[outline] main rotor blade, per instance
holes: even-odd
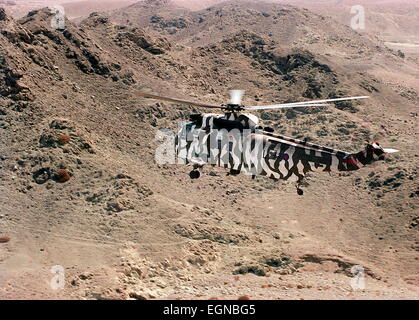
[[[217,105],[209,104],[191,101],[174,98],[167,97],[141,92],[132,92],[132,94],[138,95],[147,98],[163,101],[181,104],[185,105],[202,107],[209,108],[225,109],[227,108],[219,105]]]
[[[361,96],[357,97],[347,97],[343,98],[331,99],[318,100],[302,102],[290,103],[281,104],[265,106],[252,106],[248,108],[264,107],[268,107],[271,109],[275,109],[272,107],[290,106],[303,105],[307,105],[320,103],[324,103],[342,101],[353,100],[362,99],[366,99],[370,97],[368,96]]]
[[[245,93],[245,91],[243,90],[230,90],[230,104],[235,105],[241,105],[242,100]]]
[[[278,109],[291,108],[310,107],[321,107],[332,106],[329,104],[302,104],[294,105],[290,104],[288,105],[278,105],[264,106],[246,107],[243,109],[248,110],[267,110]]]

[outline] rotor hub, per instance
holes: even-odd
[[[222,106],[225,107],[228,112],[236,112],[245,110],[244,106],[237,104],[227,104]]]

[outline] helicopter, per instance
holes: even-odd
[[[365,149],[355,153],[350,153],[319,145],[310,142],[278,134],[271,128],[261,126],[259,118],[250,112],[255,111],[294,108],[326,107],[335,102],[364,99],[370,98],[366,96],[348,97],[258,106],[247,106],[241,105],[245,90],[230,90],[230,103],[220,105],[190,101],[142,92],[132,92],[137,96],[176,104],[213,109],[223,110],[224,114],[211,113],[205,114],[192,114],[188,122],[183,123],[178,133],[174,135],[170,141],[169,153],[171,154],[171,163],[176,164],[193,165],[193,170],[189,173],[190,179],[200,179],[202,168],[206,165],[218,166],[229,170],[228,175],[237,175],[241,173],[251,175],[253,179],[257,176],[263,176],[276,180],[287,180],[296,182],[297,195],[304,195],[301,185],[307,173],[314,172],[354,171],[378,161],[385,160],[386,154],[399,152],[395,149],[383,149],[377,141],[368,141]]]

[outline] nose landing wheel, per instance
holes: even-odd
[[[303,180],[304,179],[300,179],[297,183],[296,185],[297,193],[299,196],[303,196],[304,195],[304,191],[300,188],[302,184]]]
[[[189,174],[189,175],[192,180],[199,179],[201,175],[201,173],[197,170],[192,170]]]

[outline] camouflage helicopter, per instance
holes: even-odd
[[[141,92],[132,92],[136,95],[146,98],[178,104],[214,109],[224,110],[225,114],[192,114],[188,122],[183,123],[178,133],[171,137],[169,145],[167,149],[170,160],[164,163],[193,165],[193,170],[189,173],[191,179],[198,179],[201,175],[200,170],[206,165],[219,166],[230,170],[229,175],[236,175],[243,173],[250,175],[254,178],[259,175],[278,180],[286,180],[295,181],[298,195],[303,195],[301,185],[306,174],[312,172],[355,171],[376,161],[385,159],[385,154],[399,152],[394,149],[384,149],[376,141],[368,143],[364,150],[357,153],[350,153],[311,143],[307,141],[276,134],[272,128],[260,126],[258,117],[245,111],[275,110],[289,108],[322,107],[328,106],[333,102],[363,99],[370,98],[366,96],[351,97],[259,106],[245,106],[241,104],[244,94],[244,90],[230,90],[230,103],[221,105],[202,103],[167,97]]]

